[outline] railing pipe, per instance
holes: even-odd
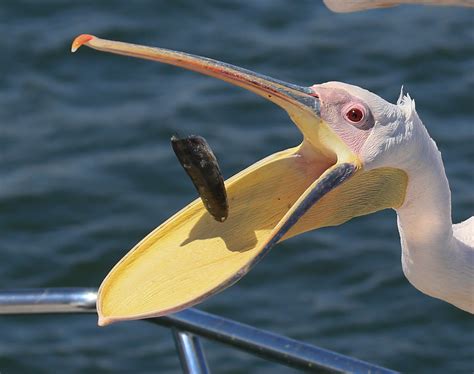
[[[31,314],[54,313],[96,313],[96,305],[97,289],[93,288],[39,288],[37,289],[22,289],[0,290],[0,314]]]
[[[380,374],[397,373],[391,370],[298,341],[214,315],[192,308],[172,315],[146,320],[153,323],[208,338],[292,367],[320,373],[363,373]],[[70,313],[95,313],[96,289],[86,288],[49,288],[44,289],[29,289],[0,291],[0,314]]]
[[[291,367],[319,373],[363,373],[380,374],[397,373],[391,370],[311,345],[231,320],[191,308],[175,314],[148,320],[154,323],[168,327],[176,327],[203,337],[208,338],[259,356]]]
[[[201,343],[198,337],[188,332],[181,331],[173,327],[172,332],[182,368],[184,374],[211,374],[207,364]]]

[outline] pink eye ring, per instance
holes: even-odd
[[[351,122],[354,123],[359,123],[364,119],[365,115],[364,110],[358,106],[354,106],[349,108],[345,114],[346,119]]]

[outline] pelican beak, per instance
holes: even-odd
[[[207,212],[200,199],[194,201],[159,226],[134,247],[109,273],[100,287],[97,303],[100,325],[106,325],[116,321],[154,317],[176,312],[200,302],[238,281],[278,242],[300,233],[320,227],[338,225],[353,217],[402,204],[405,189],[395,187],[404,177],[392,169],[365,172],[358,158],[320,117],[320,100],[312,89],[287,83],[218,61],[179,52],[101,39],[91,35],[81,35],[74,40],[72,47],[73,52],[83,45],[106,52],[142,58],[178,66],[220,79],[252,91],[282,107],[304,135],[300,146],[273,154],[237,174],[225,182],[229,204],[229,216],[225,222],[217,222]],[[370,196],[370,192],[377,191],[382,188],[386,191],[383,195]]]

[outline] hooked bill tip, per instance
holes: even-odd
[[[76,52],[80,47],[88,42],[94,38],[94,36],[89,34],[82,34],[78,36],[74,39],[74,40],[71,47],[71,52]]]
[[[102,327],[106,326],[110,324],[114,321],[112,318],[101,316],[99,314],[98,321],[98,326]]]

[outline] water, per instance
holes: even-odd
[[[453,221],[466,220],[474,212],[473,181],[474,143],[472,96],[474,85],[474,36],[472,9],[408,7],[345,15],[332,14],[317,1],[183,1],[117,1],[113,3],[46,1],[5,1],[0,9],[1,52],[0,99],[0,285],[6,287],[98,286],[109,269],[144,235],[196,196],[173,153],[168,140],[174,132],[202,134],[214,148],[227,177],[268,154],[298,144],[301,136],[283,111],[251,93],[193,73],[148,62],[107,55],[85,49],[74,55],[68,53],[72,38],[85,31],[103,37],[165,47],[213,57],[294,83],[307,85],[336,79],[363,86],[394,102],[402,84],[417,101],[417,110],[442,152],[453,195]],[[400,247],[394,212],[386,211],[354,220],[342,226],[308,233],[277,246],[249,275],[233,287],[202,304],[202,309],[398,370],[429,373],[473,372],[473,320],[470,315],[416,291],[403,276],[400,263]],[[180,372],[170,332],[135,321],[99,329],[92,316],[0,317],[0,369],[1,373]],[[286,368],[205,341],[210,366],[217,372],[239,373],[288,372]]]

